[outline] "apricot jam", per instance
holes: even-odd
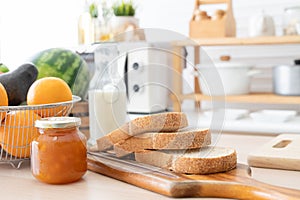
[[[87,158],[86,139],[84,135],[78,130],[81,122],[80,118],[70,117],[51,117],[49,118],[45,118],[35,121],[35,126],[38,128],[40,135],[34,139],[31,145],[31,170],[34,177],[43,182],[54,184],[63,184],[73,182],[78,180],[87,172]]]

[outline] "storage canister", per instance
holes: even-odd
[[[292,7],[286,8],[284,14],[283,29],[284,35],[300,35],[300,6],[295,6],[297,7]]]
[[[87,172],[87,158],[86,139],[84,135],[78,130],[81,122],[80,118],[72,117],[51,117],[49,118],[44,118],[36,121],[34,126],[38,128],[40,135],[32,141],[31,152],[31,169],[34,177],[43,182],[54,184],[63,184],[73,182],[78,180]]]
[[[283,65],[275,66],[273,69],[273,91],[275,94],[282,95],[299,96],[300,94],[300,60],[294,60],[295,64],[293,65]]]

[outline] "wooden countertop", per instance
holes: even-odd
[[[29,163],[27,162],[22,164],[21,168],[17,170],[6,164],[0,165],[0,185],[1,191],[0,193],[1,199],[20,199],[24,200],[28,199],[33,200],[49,200],[66,199],[79,200],[86,199],[90,200],[97,199],[140,199],[141,197],[144,199],[171,199],[169,198],[119,181],[88,171],[82,180],[75,183],[64,185],[50,185],[39,182],[31,175]],[[272,135],[265,135],[241,134],[225,133],[219,136],[217,144],[219,146],[230,146],[236,149],[238,154],[238,162],[243,163],[247,163],[247,156],[254,148],[262,145],[276,136]],[[254,168],[252,174],[256,179],[281,186],[286,186],[296,188],[300,188],[300,186],[296,185],[300,177],[300,172],[294,171],[280,170],[262,169]]]

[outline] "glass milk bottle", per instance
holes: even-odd
[[[90,146],[96,144],[96,139],[101,137],[116,129],[125,123],[126,119],[127,109],[127,104],[126,89],[123,77],[119,72],[117,63],[118,61],[117,49],[116,44],[106,44],[98,48],[95,53],[96,67],[96,72],[91,83],[89,91],[89,106],[90,134],[91,136],[88,142]]]

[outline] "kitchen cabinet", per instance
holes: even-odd
[[[184,60],[182,54],[184,52],[184,48],[189,46],[193,47],[194,55],[194,64],[196,65],[200,63],[200,46],[242,46],[265,45],[275,45],[296,44],[300,44],[300,35],[295,35],[293,36],[268,36],[264,37],[242,38],[236,38],[232,37],[224,38],[207,38],[176,41],[172,43],[173,51],[174,52],[173,57],[173,92],[171,95],[171,99],[173,103],[173,111],[181,111],[181,105],[184,100],[194,100],[196,106],[200,106],[200,101],[205,100],[211,100],[213,97],[201,94],[198,77],[194,77],[194,93],[184,94],[182,88],[182,72],[184,64]],[[246,103],[254,103],[277,104],[300,104],[300,96],[281,96],[270,93],[251,93],[253,94],[241,95],[225,96],[225,99],[216,97],[212,99],[222,101]]]

